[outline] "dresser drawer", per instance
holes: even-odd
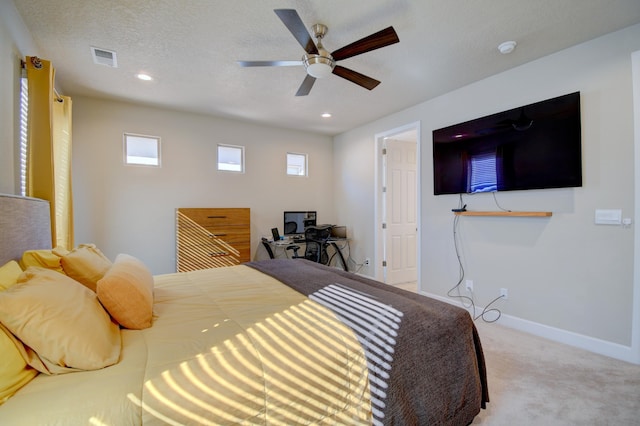
[[[196,223],[206,228],[249,227],[250,223],[250,208],[218,208],[214,209],[206,208],[180,208],[178,211],[188,217]]]
[[[239,264],[249,261],[251,255],[250,208],[179,208],[176,213],[177,271],[183,271]]]

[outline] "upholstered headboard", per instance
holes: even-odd
[[[51,234],[49,201],[12,195],[0,194],[0,266],[10,260],[18,260],[24,251],[32,249],[50,249],[52,244]]]

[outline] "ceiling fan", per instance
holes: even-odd
[[[389,27],[345,46],[331,53],[324,49],[321,41],[329,29],[323,24],[315,24],[311,28],[318,43],[314,43],[299,15],[294,9],[275,9],[274,11],[304,49],[305,53],[300,61],[238,61],[239,65],[243,67],[272,66],[295,66],[304,65],[307,75],[298,90],[295,96],[304,96],[308,95],[317,78],[324,78],[332,74],[336,75],[370,90],[376,87],[381,82],[370,77],[336,64],[337,61],[345,59],[399,42],[399,39],[393,27]]]
[[[513,130],[521,132],[529,130],[534,124],[534,120],[525,113],[525,107],[521,107],[519,115],[517,119],[507,118],[499,121],[490,127],[478,132],[483,135],[495,133],[501,133]],[[507,112],[512,113],[512,111]],[[514,109],[513,113],[515,113]]]

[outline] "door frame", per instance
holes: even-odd
[[[634,247],[634,271],[633,290],[632,313],[631,340],[630,353],[626,360],[640,365],[640,248],[640,150],[640,50],[632,53],[631,57],[632,63],[632,78],[634,114],[633,124],[634,128],[634,146],[635,150],[634,157],[635,205]]]
[[[385,217],[385,199],[383,189],[384,165],[382,151],[385,139],[408,131],[415,130],[416,134],[416,179],[417,197],[416,201],[417,233],[417,245],[416,249],[417,263],[417,284],[418,292],[420,289],[421,267],[421,172],[421,128],[420,121],[416,121],[375,135],[375,142],[374,146],[375,152],[375,177],[374,188],[375,216],[374,220],[375,228],[374,235],[375,247],[374,270],[375,278],[379,281],[386,282],[386,268],[382,265],[386,255],[385,238],[385,233],[382,227]]]

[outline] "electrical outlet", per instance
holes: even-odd
[[[472,292],[473,292],[473,280],[466,280],[465,283],[465,287],[467,291]]]
[[[366,258],[364,261],[364,266],[369,266],[370,264],[370,258]]]
[[[500,288],[500,295],[503,299],[507,300],[508,298],[508,289],[506,288]]]

